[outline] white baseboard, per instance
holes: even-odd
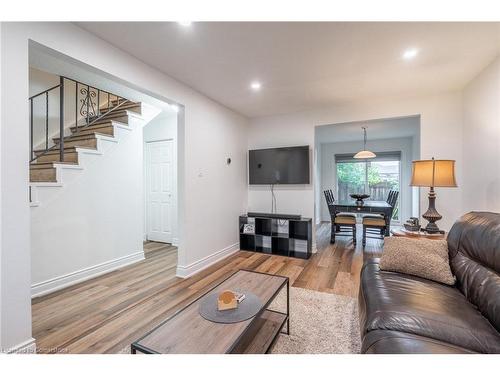
[[[317,249],[317,244],[315,238],[312,242],[312,251],[313,255],[315,252],[316,254],[318,250]]]
[[[34,338],[30,338],[30,339],[23,342],[7,350],[6,352],[10,354],[35,354],[36,352],[36,342]]]
[[[178,247],[179,245],[179,239],[174,237],[172,240],[172,246],[174,246]]]
[[[234,243],[236,244],[231,245],[208,256],[190,264],[186,266],[177,265],[176,275],[177,277],[186,278],[190,277],[206,268],[219,261],[233,254],[239,250],[239,243]]]
[[[140,251],[135,253],[86,268],[64,275],[34,284],[31,287],[31,292],[32,298],[42,296],[95,277],[142,260],[144,259],[144,251]]]

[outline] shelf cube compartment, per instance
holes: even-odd
[[[255,236],[252,234],[240,234],[240,249],[242,250],[246,250],[255,251]]]
[[[311,227],[309,222],[303,221],[293,221],[291,220],[289,224],[289,237],[295,239],[306,240],[311,237]]]
[[[284,237],[288,238],[289,234],[289,220],[277,219],[272,219],[272,236],[283,237]]]
[[[271,236],[272,232],[272,220],[268,218],[255,218],[255,235]]]
[[[255,236],[255,250],[259,252],[265,253],[272,254],[272,241],[270,236],[256,235]]]
[[[309,257],[309,243],[307,240],[293,239],[289,239],[290,253],[290,255],[296,257],[306,259]]]
[[[280,237],[272,237],[272,248],[273,254],[278,255],[288,256],[290,250],[290,246],[289,240],[288,238]]]

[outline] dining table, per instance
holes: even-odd
[[[382,214],[386,222],[386,226],[384,236],[390,236],[390,229],[391,215],[392,207],[386,201],[370,200],[365,200],[361,203],[353,199],[351,200],[340,200],[334,202],[334,213],[332,218],[332,222],[335,222],[335,217],[337,213],[345,212],[354,213]]]

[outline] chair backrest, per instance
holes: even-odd
[[[399,191],[394,190],[390,190],[388,195],[387,202],[390,206],[394,208],[394,207],[397,202],[397,200],[399,195]]]
[[[386,201],[388,204],[391,200],[391,198],[393,194],[394,190],[391,189],[388,194]]]
[[[325,190],[324,192],[327,204],[330,205],[334,204],[335,201],[332,190],[330,188],[329,190]]]
[[[330,189],[324,191],[325,198],[327,203],[330,214],[330,215],[334,215],[335,213],[334,203],[335,201],[332,190]]]
[[[390,218],[392,219],[393,212],[399,195],[399,191],[394,190],[390,190],[386,201],[391,207],[390,212]]]

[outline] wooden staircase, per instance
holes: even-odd
[[[85,149],[96,150],[99,136],[103,136],[113,138],[114,134],[115,125],[128,126],[130,113],[131,112],[141,115],[143,104],[129,101],[125,102],[116,100],[110,100],[108,105],[100,109],[100,115],[89,119],[89,125],[76,126],[70,127],[71,135],[64,137],[64,161],[60,162],[60,137],[56,137],[52,138],[55,145],[48,150],[33,150],[37,158],[30,163],[30,182],[57,182],[57,165],[78,165],[78,149]]]

